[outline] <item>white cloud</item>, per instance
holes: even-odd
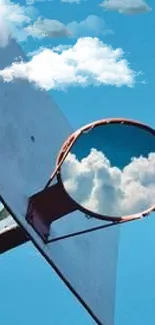
[[[64,24],[56,20],[46,19],[42,19],[39,17],[33,24],[28,26],[24,28],[25,33],[26,31],[27,36],[31,36],[34,38],[42,38],[49,37],[54,38],[61,37],[65,37],[70,35],[69,31],[67,29]]]
[[[121,216],[135,214],[143,211],[155,204],[155,185],[154,181],[155,177],[155,153],[150,153],[148,157],[143,157],[135,158],[125,167],[122,170],[117,167],[112,166],[110,162],[102,152],[92,149],[88,156],[79,161],[74,154],[70,153],[66,159],[62,167],[61,172],[63,182],[66,189],[73,199],[79,203],[84,207],[99,214],[111,216]]]
[[[30,17],[28,16],[26,8],[12,2],[8,0],[0,0],[0,47],[3,47],[7,45],[10,37],[13,34],[17,38],[23,25],[29,23],[30,21]]]
[[[73,37],[74,37],[95,36],[108,34],[110,33],[111,35],[112,31],[111,30],[107,28],[105,23],[104,20],[95,15],[89,15],[86,19],[80,22],[74,21],[68,24],[67,23],[67,28],[71,33]]]
[[[40,39],[48,37],[51,38],[65,37],[69,37],[77,38],[83,36],[97,36],[100,34],[104,34],[111,33],[111,31],[107,29],[104,20],[94,15],[89,16],[84,20],[80,22],[73,21],[66,25],[61,22],[57,20],[51,19],[45,19],[39,16],[34,22],[34,20],[38,14],[37,10],[33,7],[30,6],[26,7],[22,7],[18,4],[15,4],[9,0],[0,0],[0,46],[7,46],[10,37],[14,38],[21,42],[26,40],[30,36],[34,38]]]
[[[69,48],[72,46],[68,45],[61,44],[55,47],[53,47],[53,51],[60,53],[65,50],[71,49]]]
[[[151,9],[145,0],[105,0],[99,5],[101,6],[106,10],[118,11],[119,13],[130,14],[136,14],[143,13],[151,11]]]
[[[43,19],[40,17],[32,24],[24,28],[24,31],[27,36],[31,36],[35,38],[56,37],[64,37],[69,36],[75,38],[87,36],[95,36],[108,34],[113,32],[112,31],[106,27],[104,20],[94,15],[90,15],[84,20],[80,22],[74,21],[66,25],[56,20],[48,19]]]
[[[43,51],[47,49],[48,48],[41,46],[43,47],[38,48],[35,50],[28,53],[27,56],[31,58],[32,57],[36,55],[37,55]]]
[[[33,56],[29,62],[14,62],[11,66],[7,67],[3,70],[0,70],[0,77],[6,82],[10,82],[15,79],[25,79],[41,88],[48,90],[53,89],[63,89],[72,86],[87,86],[92,85],[96,86],[103,85],[110,85],[119,87],[125,85],[131,87],[133,86],[135,82],[136,74],[130,67],[127,60],[124,57],[124,51],[120,48],[114,49],[110,46],[106,45],[97,38],[86,37],[86,38],[79,38],[75,45],[63,50],[59,53],[49,49],[43,50],[38,54]]]
[[[61,52],[70,48],[70,45],[65,45],[61,44],[57,46],[52,48],[49,46],[48,49],[51,50],[51,49],[55,52],[61,53]],[[37,55],[44,51],[45,50],[47,50],[47,47],[40,47],[33,51],[28,53],[27,55],[28,57],[32,57]]]
[[[31,23],[38,14],[37,10],[33,7],[29,6],[27,7],[23,7],[18,4],[15,4],[9,0],[0,0],[0,46],[6,46],[11,36],[19,41],[25,41],[29,35],[31,37],[41,39],[41,38],[50,37],[52,38],[57,37],[65,37],[71,35],[64,24],[56,20],[44,19],[43,20],[40,16],[35,22]]]

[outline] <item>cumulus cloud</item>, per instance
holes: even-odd
[[[50,38],[65,37],[70,35],[70,34],[68,30],[64,24],[56,20],[46,19],[42,19],[39,17],[34,23],[24,28],[25,33],[26,31],[27,36],[31,36],[34,38],[39,38],[52,37]]]
[[[5,47],[8,43],[9,39],[12,34],[16,37],[20,36],[20,31],[24,25],[30,22],[30,17],[28,16],[28,12],[26,8],[12,2],[8,0],[0,0],[0,47]]]
[[[11,36],[19,41],[25,41],[30,36],[34,38],[40,39],[48,37],[49,38],[69,37],[77,38],[83,36],[99,36],[97,35],[102,34],[112,33],[112,31],[107,28],[103,19],[99,18],[98,16],[92,15],[89,16],[84,20],[80,22],[74,21],[66,25],[61,22],[57,20],[39,17],[34,21],[38,13],[35,8],[30,6],[24,7],[14,3],[9,0],[0,0],[0,46],[6,46]]]
[[[151,153],[146,157],[141,156],[136,158],[132,158],[128,165],[123,168],[122,170],[115,166],[112,166],[109,160],[104,154],[104,153],[95,149],[91,149],[90,154],[86,157],[80,160],[73,154],[71,152],[67,157],[62,167],[61,173],[64,186],[73,199],[86,208],[102,215],[115,216],[122,216],[134,214],[141,212],[149,208],[155,204],[155,153]]]
[[[86,37],[86,38],[79,38],[76,44],[67,49],[62,50],[61,52],[57,52],[52,49],[45,49],[39,53],[33,56],[29,62],[15,62],[10,66],[0,71],[0,77],[6,82],[10,82],[15,79],[24,79],[34,83],[38,87],[48,90],[53,89],[63,89],[72,86],[81,86],[85,87],[91,85],[97,86],[102,85],[110,85],[119,87],[125,85],[131,87],[135,84],[136,73],[130,67],[128,62],[124,57],[124,51],[120,48],[114,49],[110,46],[106,45],[97,38]]]
[[[90,15],[84,20],[80,22],[75,21],[68,23],[70,24],[65,25],[59,21],[50,19],[43,19],[40,17],[32,24],[24,28],[25,33],[27,36],[31,36],[35,38],[56,37],[65,37],[69,36],[75,38],[87,36],[92,36],[105,35],[111,33],[112,35],[112,31],[106,27],[104,20],[94,15]]]
[[[95,36],[102,35],[111,34],[113,33],[112,30],[108,29],[106,25],[104,20],[95,15],[89,15],[86,19],[80,22],[74,21],[68,24],[67,27],[73,37]]]
[[[151,9],[145,0],[105,0],[99,5],[101,6],[106,10],[118,11],[119,13],[130,14],[136,14],[145,13],[151,11]]]
[[[57,45],[59,46],[53,47],[53,51],[56,52],[61,53],[62,51],[70,49],[71,46],[69,45],[61,44]]]
[[[35,21],[33,22],[34,19],[38,14],[37,10],[33,7],[30,6],[26,7],[14,3],[9,0],[0,0],[0,46],[3,47],[7,45],[10,38],[12,37],[16,39],[21,42],[27,40],[28,37],[31,36],[39,39],[47,37],[54,38],[61,37],[65,37],[71,35],[67,28],[64,24],[56,20],[44,19],[40,17]]]

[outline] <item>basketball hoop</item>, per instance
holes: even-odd
[[[42,191],[30,197],[29,202],[26,219],[43,239],[46,242],[48,238],[51,223],[71,212],[78,210],[91,217],[113,223],[121,223],[142,218],[148,216],[151,212],[155,210],[153,190],[155,192],[152,181],[146,181],[149,166],[155,158],[155,130],[144,124],[131,120],[117,118],[113,119],[107,119],[94,122],[83,127],[72,134],[64,143],[58,154],[56,163],[56,167],[46,185]],[[137,167],[144,163],[142,171]],[[56,178],[56,183],[52,185],[53,178]]]

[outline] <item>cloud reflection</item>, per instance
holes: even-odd
[[[82,206],[92,211],[103,215],[114,216],[121,216],[135,214],[143,211],[151,207],[155,202],[155,182],[154,184],[155,176],[155,153],[151,153],[146,157],[141,156],[137,158],[136,157],[132,158],[128,165],[121,169],[115,166],[112,166],[110,160],[106,157],[102,151],[97,151],[96,149],[92,148],[88,156],[80,160],[79,161],[75,154],[69,153],[69,154],[62,167],[61,173],[64,186],[66,190],[72,198]]]

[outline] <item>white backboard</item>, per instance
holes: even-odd
[[[119,233],[119,228],[108,229],[104,232],[100,231],[77,237],[59,241],[46,245],[26,221],[25,218],[29,197],[42,189],[48,180],[55,165],[57,154],[63,142],[72,131],[72,129],[65,117],[49,95],[45,92],[37,89],[31,84],[25,81],[18,81],[11,83],[4,83],[0,81],[0,100],[1,98],[0,110],[0,195],[16,220],[24,227],[36,246],[65,282],[81,301],[88,311],[94,315],[98,324],[114,325],[116,270]],[[66,216],[55,223],[51,231],[51,236],[58,237],[68,233],[89,228],[103,223],[101,222],[87,219],[81,212],[76,212],[71,215]],[[25,58],[19,46],[12,40],[7,47],[0,49],[0,70],[11,64],[16,57],[20,57]],[[51,287],[51,295],[54,294]]]

